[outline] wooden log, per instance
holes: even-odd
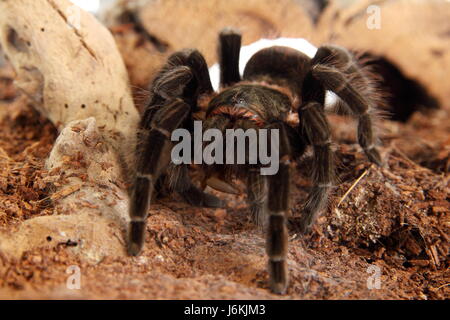
[[[55,216],[34,218],[23,223],[15,234],[0,236],[0,250],[17,257],[23,252],[44,245],[50,246],[69,240],[80,244],[73,250],[97,261],[108,254],[125,254],[124,245],[120,240],[120,231],[124,232],[128,218],[128,198],[126,181],[132,176],[133,160],[133,148],[139,116],[132,99],[127,72],[114,40],[109,31],[92,15],[80,9],[67,0],[2,0],[0,4],[0,42],[4,52],[17,74],[16,86],[32,100],[34,107],[54,123],[60,133],[46,164],[51,173],[49,182],[59,182],[55,191],[50,196],[55,207]],[[58,239],[58,241],[43,241],[47,239]]]

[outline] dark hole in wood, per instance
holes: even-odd
[[[21,52],[25,52],[28,50],[27,46],[32,45],[28,42],[27,42],[21,38],[19,36],[15,29],[11,28],[9,28],[7,34],[7,40],[10,45],[17,50]]]
[[[370,53],[365,53],[361,58],[370,60],[367,64],[372,68],[373,72],[381,76],[380,89],[387,94],[386,101],[387,110],[391,119],[397,121],[406,122],[415,111],[425,111],[439,108],[439,103],[437,99],[430,94],[427,90],[418,80],[407,77],[395,64],[384,57],[374,55]]]

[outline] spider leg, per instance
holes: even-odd
[[[164,92],[170,92],[170,96],[176,98],[180,97],[190,104],[194,112],[196,109],[199,96],[213,92],[213,88],[211,82],[207,64],[203,56],[198,50],[192,49],[187,49],[173,53],[169,58],[167,62],[155,78],[150,90],[153,94],[151,101],[149,102],[149,106],[159,105],[163,101],[167,99],[167,96],[164,96]],[[179,68],[182,68],[178,70],[179,74],[183,68],[188,68],[192,76],[187,83],[181,84],[176,81],[169,83],[166,82],[169,76],[168,73],[174,72],[174,70]],[[158,83],[172,86],[173,91],[165,91],[161,93],[158,90]],[[180,90],[182,91],[180,95]]]
[[[241,80],[239,69],[239,61],[241,45],[241,34],[237,30],[230,28],[226,28],[221,31],[219,38],[219,45],[218,50],[220,69],[220,81],[221,87],[226,87],[238,82]]]
[[[166,101],[180,97],[185,89],[192,80],[194,75],[189,67],[185,66],[175,66],[171,68],[163,68],[163,70],[154,80],[151,88],[152,98],[145,110],[141,120],[140,127],[142,129],[150,129],[155,113],[159,111],[162,105],[166,104]]]
[[[160,175],[171,161],[170,157],[172,145],[171,138],[171,133],[181,125],[188,117],[191,107],[180,99],[176,99],[167,103],[156,112],[149,130],[142,133],[143,142],[138,148],[138,153],[137,172],[134,185],[131,196],[130,207],[130,216],[129,245],[128,250],[131,255],[138,255],[144,243],[144,239],[146,220],[149,206],[154,187]]]
[[[267,200],[268,214],[267,234],[266,245],[266,251],[269,258],[269,264],[270,286],[272,291],[279,294],[284,294],[287,288],[289,280],[288,279],[287,259],[288,247],[288,237],[287,220],[289,207],[290,185],[290,157],[291,153],[289,139],[283,123],[274,123],[267,128],[272,129],[279,129],[279,144],[278,146],[280,163],[278,172],[274,175],[269,177],[268,195],[270,195]]]
[[[187,66],[176,66],[165,72],[161,74],[159,78],[155,82],[153,86],[153,90],[154,94],[165,100],[167,100],[178,97],[181,97],[186,87],[193,77],[192,69]]]
[[[192,90],[194,86],[198,88],[192,92],[186,92],[195,95],[195,94],[199,95],[213,92],[213,88],[211,82],[209,73],[208,66],[202,54],[198,50],[194,49],[186,49],[175,53],[170,56],[167,63],[171,66],[180,66],[182,65],[190,67],[195,76],[196,82],[187,90],[191,89]]]
[[[261,175],[259,169],[255,168],[250,168],[247,175],[247,180],[246,184],[247,188],[247,202],[250,208],[251,216],[251,220],[257,225],[264,228],[267,226],[268,208],[267,209],[268,189],[268,180],[266,176]],[[290,147],[284,146],[285,151],[289,149],[293,158],[298,158],[302,156],[306,148],[306,144],[305,143],[295,129],[290,126],[280,122],[282,126],[282,133]],[[275,125],[277,126],[271,125],[269,128],[279,129],[279,124]]]
[[[362,95],[350,81],[348,75],[353,73],[359,81],[364,81],[364,76],[359,71],[349,53],[340,48],[328,46],[320,48],[312,61],[312,76],[320,81],[326,89],[334,92],[346,103],[342,106],[347,106],[353,114],[357,116],[359,121],[358,128],[358,140],[360,144],[370,161],[382,167],[382,162],[380,154],[375,144],[376,140],[373,128],[373,122],[370,113],[372,106],[370,99]],[[339,67],[333,67],[332,63],[336,63]]]
[[[265,227],[267,225],[267,221],[266,221],[268,213],[267,212],[268,187],[267,178],[260,174],[260,169],[256,168],[253,168],[248,171],[246,186],[247,184],[247,202],[250,208],[251,216],[251,220],[261,227]]]
[[[143,247],[146,221],[152,193],[159,178],[169,165],[172,146],[171,135],[174,130],[180,128],[190,127],[193,121],[192,114],[197,108],[197,100],[199,96],[213,91],[206,62],[202,55],[196,50],[186,50],[177,52],[170,56],[167,63],[156,77],[151,86],[152,98],[142,117],[138,139],[141,142],[137,149],[137,171],[130,202],[130,220],[128,251],[130,255],[138,255]],[[183,195],[192,197],[191,201],[198,204],[213,206],[219,205],[220,201],[212,196],[204,194],[193,186],[187,175],[182,175],[179,183],[184,182],[187,187],[182,190],[178,183],[177,190]]]
[[[331,131],[325,114],[323,105],[316,101],[309,101],[301,105],[298,111],[300,121],[299,128],[305,138],[313,147],[313,166],[312,170],[313,187],[309,194],[301,217],[299,223],[300,232],[306,232],[316,219],[318,215],[326,205],[329,193],[332,187],[334,176],[334,163],[333,154],[331,148]]]

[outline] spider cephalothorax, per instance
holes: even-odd
[[[265,129],[277,129],[279,134],[277,143],[279,167],[275,175],[261,175],[261,164],[241,164],[237,165],[217,163],[204,166],[209,185],[222,191],[233,192],[233,187],[230,181],[234,178],[243,179],[247,186],[248,201],[254,221],[264,226],[267,234],[266,250],[269,260],[270,288],[277,293],[285,293],[288,283],[288,274],[286,261],[288,232],[287,226],[291,163],[300,157],[308,145],[313,149],[312,187],[298,224],[300,231],[307,231],[326,204],[333,183],[334,169],[330,130],[324,109],[326,90],[334,92],[342,101],[341,105],[358,118],[358,141],[369,159],[376,164],[381,165],[380,155],[375,146],[375,139],[370,111],[375,107],[371,96],[357,89],[369,84],[365,76],[360,70],[356,61],[347,50],[334,46],[321,46],[312,59],[299,51],[290,48],[277,46],[264,49],[256,53],[247,64],[242,79],[238,69],[241,38],[239,33],[228,28],[219,35],[219,48],[221,88],[219,92],[213,91],[206,62],[197,50],[186,50],[174,53],[154,80],[151,88],[152,98],[143,115],[139,137],[137,172],[133,188],[130,211],[129,254],[138,255],[144,243],[145,225],[151,197],[156,185],[168,180],[169,187],[194,206],[217,207],[223,206],[223,201],[202,191],[191,182],[186,164],[176,165],[171,162],[172,134],[176,129],[194,130],[194,120],[203,119],[203,129],[217,129],[223,132],[231,128],[260,130]]]

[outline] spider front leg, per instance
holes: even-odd
[[[290,127],[282,122],[276,122],[265,127],[269,132],[269,136],[268,143],[276,145],[273,149],[271,145],[271,150],[277,150],[279,163],[278,170],[274,175],[262,175],[259,168],[250,168],[247,177],[247,185],[248,201],[251,211],[253,220],[265,229],[266,233],[266,251],[268,258],[268,267],[270,282],[270,287],[273,293],[284,294],[289,284],[287,263],[288,243],[288,237],[287,220],[289,211],[290,183],[290,171],[292,154],[298,152],[303,152],[303,144],[299,146],[292,145],[293,142],[298,142],[298,139],[292,137],[289,131]],[[278,130],[278,140],[273,138],[273,130]]]
[[[128,251],[130,255],[138,255],[142,248],[144,240],[146,220],[152,194],[156,183],[169,164],[172,147],[171,134],[175,129],[183,128],[193,122],[191,118],[193,112],[197,107],[197,99],[199,95],[212,92],[212,88],[206,63],[202,55],[196,50],[184,50],[173,54],[154,80],[151,88],[152,98],[144,113],[140,126],[141,131],[138,136],[140,143],[137,150],[137,172],[131,196],[129,212],[131,221],[129,231]],[[175,190],[196,205],[217,206],[222,205],[215,197],[204,194],[191,183],[186,172],[182,170],[179,175],[175,177]]]
[[[169,58],[167,62],[155,78],[151,87],[152,98],[148,106],[156,106],[161,104],[169,98],[183,98],[186,102],[190,104],[195,112],[197,108],[197,101],[199,97],[204,94],[209,94],[213,92],[207,64],[203,56],[198,50],[192,49],[187,49],[173,53]],[[144,121],[148,121],[144,114]]]
[[[259,168],[250,168],[248,172],[246,185],[247,187],[247,202],[250,208],[251,216],[251,220],[258,226],[263,228],[267,227],[267,222],[268,212],[267,203],[269,191],[268,188],[268,180],[266,176],[261,175]],[[280,124],[268,126],[268,128],[274,128],[282,131],[283,136],[287,139],[289,146],[282,147],[286,150],[290,150],[292,157],[297,158],[301,157],[306,149],[306,145],[295,129],[290,126],[285,124],[281,124],[282,128],[280,130]]]
[[[376,107],[371,104],[370,96],[366,97],[355,89],[355,87],[349,79],[353,76],[355,80],[362,82],[362,86],[367,86],[369,85],[353,58],[345,49],[333,46],[321,47],[312,61],[312,75],[322,83],[326,89],[334,92],[345,102],[344,106],[348,108],[350,112],[358,117],[358,141],[370,161],[380,166],[383,165],[380,154],[376,146],[376,140],[373,127],[373,121],[370,112],[372,108]],[[333,63],[337,64],[340,67],[334,67]]]
[[[170,162],[170,158],[172,146],[171,137],[171,133],[181,125],[188,118],[190,111],[190,106],[180,99],[176,99],[167,103],[156,112],[154,116],[155,120],[149,125],[150,129],[140,133],[141,144],[138,148],[137,172],[130,202],[130,223],[128,249],[129,254],[135,256],[139,254],[143,246],[144,240],[146,221],[151,198],[155,184],[161,174]]]
[[[334,163],[333,154],[331,148],[331,131],[325,114],[323,105],[315,101],[310,101],[301,105],[298,112],[300,121],[299,130],[306,139],[308,143],[313,146],[313,163],[312,172],[313,186],[308,196],[299,224],[300,232],[305,233],[315,221],[319,213],[323,210],[327,203],[329,193],[332,187],[334,176]]]
[[[276,123],[268,127],[279,131],[279,142],[278,146],[279,154],[279,170],[275,175],[269,176],[269,186],[268,195],[270,195],[267,201],[268,215],[266,250],[269,260],[268,266],[270,279],[270,287],[273,292],[279,294],[284,294],[287,289],[289,281],[288,276],[287,260],[288,246],[288,236],[287,221],[289,209],[290,183],[290,163],[291,151],[289,139],[284,125],[280,123]],[[271,143],[275,142],[272,139]]]
[[[261,175],[259,168],[251,168],[247,176],[247,202],[249,206],[251,214],[251,219],[257,226],[264,227],[267,225],[267,210],[268,188],[267,178]]]

